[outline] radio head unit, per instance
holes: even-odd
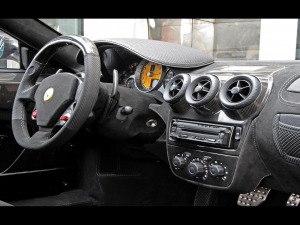
[[[188,142],[199,143],[206,145],[211,145],[229,148],[231,147],[232,139],[235,127],[234,126],[215,124],[201,122],[182,120],[178,119],[174,119],[171,121],[170,132],[170,136],[169,134],[171,140],[180,140]]]

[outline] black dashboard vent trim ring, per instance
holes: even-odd
[[[216,96],[220,88],[220,82],[218,78],[216,76],[208,74],[202,74],[204,75],[200,75],[194,79],[192,83],[189,85],[185,94],[186,101],[192,106],[196,107],[200,107],[206,105],[212,101]]]
[[[169,103],[172,104],[174,104],[180,101],[181,99],[185,94],[187,88],[190,83],[191,80],[190,75],[186,74],[178,74],[172,78],[167,84],[164,91],[163,96],[164,100]]]
[[[242,75],[237,75],[231,78],[224,83],[220,91],[219,98],[222,105],[229,109],[241,109],[249,105],[255,101],[259,95],[261,91],[261,83],[259,79],[254,76],[246,74],[240,74]]]

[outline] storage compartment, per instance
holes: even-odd
[[[287,161],[294,164],[300,165],[300,115],[290,114],[278,114],[274,117],[273,122],[273,138],[277,149],[282,157]]]

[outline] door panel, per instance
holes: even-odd
[[[6,70],[1,70],[0,68],[0,111],[4,110],[6,111],[8,110],[12,110],[13,103],[16,93],[19,84],[22,78],[25,71],[21,70],[20,71]],[[0,120],[7,119],[6,117],[1,117]]]

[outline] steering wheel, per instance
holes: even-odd
[[[92,41],[82,36],[70,35],[55,38],[46,44],[36,55],[27,69],[21,81],[17,91],[13,106],[12,115],[12,127],[14,136],[18,144],[27,149],[46,149],[60,146],[66,143],[70,138],[74,136],[87,119],[92,110],[97,100],[100,86],[100,59],[99,54],[95,45]],[[83,80],[73,74],[64,72],[54,74],[42,80],[40,84],[36,82],[42,71],[47,64],[49,60],[57,50],[71,44],[80,48],[84,55],[84,63],[85,75]],[[39,130],[30,137],[27,126],[27,117],[26,108],[31,103],[36,103],[32,115],[32,119],[36,120]]]

